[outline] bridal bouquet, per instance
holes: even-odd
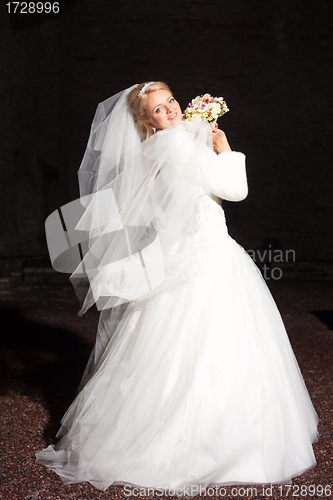
[[[210,122],[216,122],[219,117],[224,115],[229,109],[223,97],[213,97],[207,93],[201,96],[198,96],[190,102],[184,112],[185,119],[193,121],[204,120]]]

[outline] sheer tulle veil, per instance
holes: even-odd
[[[142,142],[127,104],[127,98],[130,92],[136,85],[133,86],[118,93],[98,104],[93,120],[86,150],[78,172],[80,195],[82,197],[89,195],[101,189],[110,183],[112,179],[119,175],[119,170],[122,165],[121,160],[125,154],[138,146]]]
[[[216,155],[212,152],[210,127],[206,123],[190,124],[184,122],[160,131],[145,141],[141,140],[128,104],[128,95],[135,85],[99,103],[93,120],[87,147],[78,173],[81,201],[84,211],[74,230],[87,233],[87,244],[83,251],[83,259],[70,277],[81,304],[80,316],[95,302],[99,310],[108,309],[132,300],[143,300],[164,289],[200,274],[200,261],[193,237],[198,227],[196,215],[201,196],[208,192],[203,171],[203,164],[213,160]]]

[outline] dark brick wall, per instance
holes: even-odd
[[[82,0],[71,12],[48,23],[12,34],[3,3],[0,8],[1,19],[0,78],[1,118],[0,122],[1,230],[0,257],[43,255],[47,253],[44,235],[44,220],[50,212],[78,196],[76,173],[83,155],[93,114],[98,103],[114,93],[136,82],[159,79],[168,81],[183,106],[198,93],[208,92],[225,96],[231,111],[219,121],[235,150],[241,150],[247,155],[249,196],[243,203],[225,206],[230,224],[230,232],[246,249],[257,249],[264,238],[274,237],[280,240],[283,249],[294,249],[297,261],[332,261],[333,226],[332,165],[332,68],[333,2],[327,0],[253,1],[186,0],[152,1],[126,0],[117,5],[107,0]]]

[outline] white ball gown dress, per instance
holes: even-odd
[[[229,236],[222,207],[208,193],[200,197],[195,216],[198,228],[191,241],[200,256],[201,273],[169,286],[144,300],[133,300],[114,308],[101,311],[96,343],[81,384],[80,391],[65,415],[58,436],[62,440],[37,453],[37,462],[55,471],[66,484],[87,481],[103,491],[113,484],[126,484],[187,493],[187,488],[221,485],[266,483],[275,484],[288,481],[317,464],[311,444],[317,440],[317,418],[279,312],[261,273],[245,250]],[[247,196],[245,158],[242,153],[231,152],[218,155],[216,167],[206,172],[212,193],[227,200],[240,201]]]

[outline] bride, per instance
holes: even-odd
[[[287,482],[316,464],[312,444],[317,438],[317,418],[276,305],[262,276],[250,257],[228,234],[223,211],[216,197],[238,202],[248,196],[244,154],[232,151],[223,132],[203,121],[184,120],[180,107],[167,85],[161,82],[146,82],[129,88],[99,104],[93,122],[87,148],[79,172],[80,193],[84,212],[75,228],[90,235],[84,258],[71,277],[81,302],[80,316],[95,302],[101,312],[95,346],[82,379],[77,396],[63,418],[58,435],[61,441],[37,453],[37,462],[55,471],[66,484],[88,481],[103,491],[113,484],[126,484],[191,494],[195,488],[221,485]]]

